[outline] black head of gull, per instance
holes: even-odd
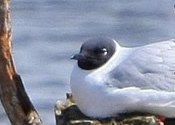
[[[86,70],[90,70],[98,68],[107,62],[112,56],[116,50],[116,45],[114,40],[106,38],[95,38],[88,40],[83,43],[80,50],[80,53],[76,54],[73,57],[72,55],[72,59],[74,59],[78,60],[78,66],[82,69]]]

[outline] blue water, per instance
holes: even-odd
[[[170,39],[175,37],[175,16],[173,7],[175,2],[174,0],[150,0],[152,1],[144,0],[107,0],[40,0],[12,0],[11,6],[11,10],[13,33],[13,55],[17,71],[22,77],[26,90],[44,122],[47,125],[55,125],[54,113],[53,109],[55,102],[59,99],[65,99],[65,92],[70,92],[69,81],[70,74],[74,63],[76,63],[70,59],[71,55],[79,51],[79,47],[83,41],[91,37],[102,36],[110,37],[120,41],[121,44],[127,46],[133,46]],[[2,106],[0,106],[0,125],[10,125],[10,124],[3,110]]]

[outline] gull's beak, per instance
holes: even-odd
[[[80,53],[76,54],[71,57],[71,59],[80,60],[84,60],[85,58],[85,56]]]

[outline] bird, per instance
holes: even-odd
[[[78,61],[74,65],[71,75],[70,82],[71,91],[77,105],[81,112],[87,116],[95,118],[106,118],[116,116],[125,113],[139,112],[143,112],[153,114],[160,116],[164,116],[168,118],[175,118],[175,39],[170,40],[152,43],[140,46],[132,47],[127,47],[123,46],[117,41],[113,39],[109,38],[92,38],[85,41],[82,45],[79,52],[70,58]]]

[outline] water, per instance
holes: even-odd
[[[55,103],[58,99],[65,99],[65,93],[70,91],[69,86],[69,78],[74,62],[69,59],[71,55],[79,51],[79,47],[83,41],[91,37],[100,36],[107,36],[119,40],[122,45],[129,46],[134,46],[174,38],[175,30],[175,16],[173,8],[175,1],[173,0],[152,0],[151,2],[146,0],[124,0],[120,1],[112,0],[108,1],[104,0],[32,0],[28,1],[24,0],[12,0],[11,9],[13,33],[13,55],[17,71],[22,77],[26,90],[44,122],[47,125],[55,125],[53,108]],[[6,125],[10,125],[10,124],[4,113],[2,106],[0,106],[0,124]]]

